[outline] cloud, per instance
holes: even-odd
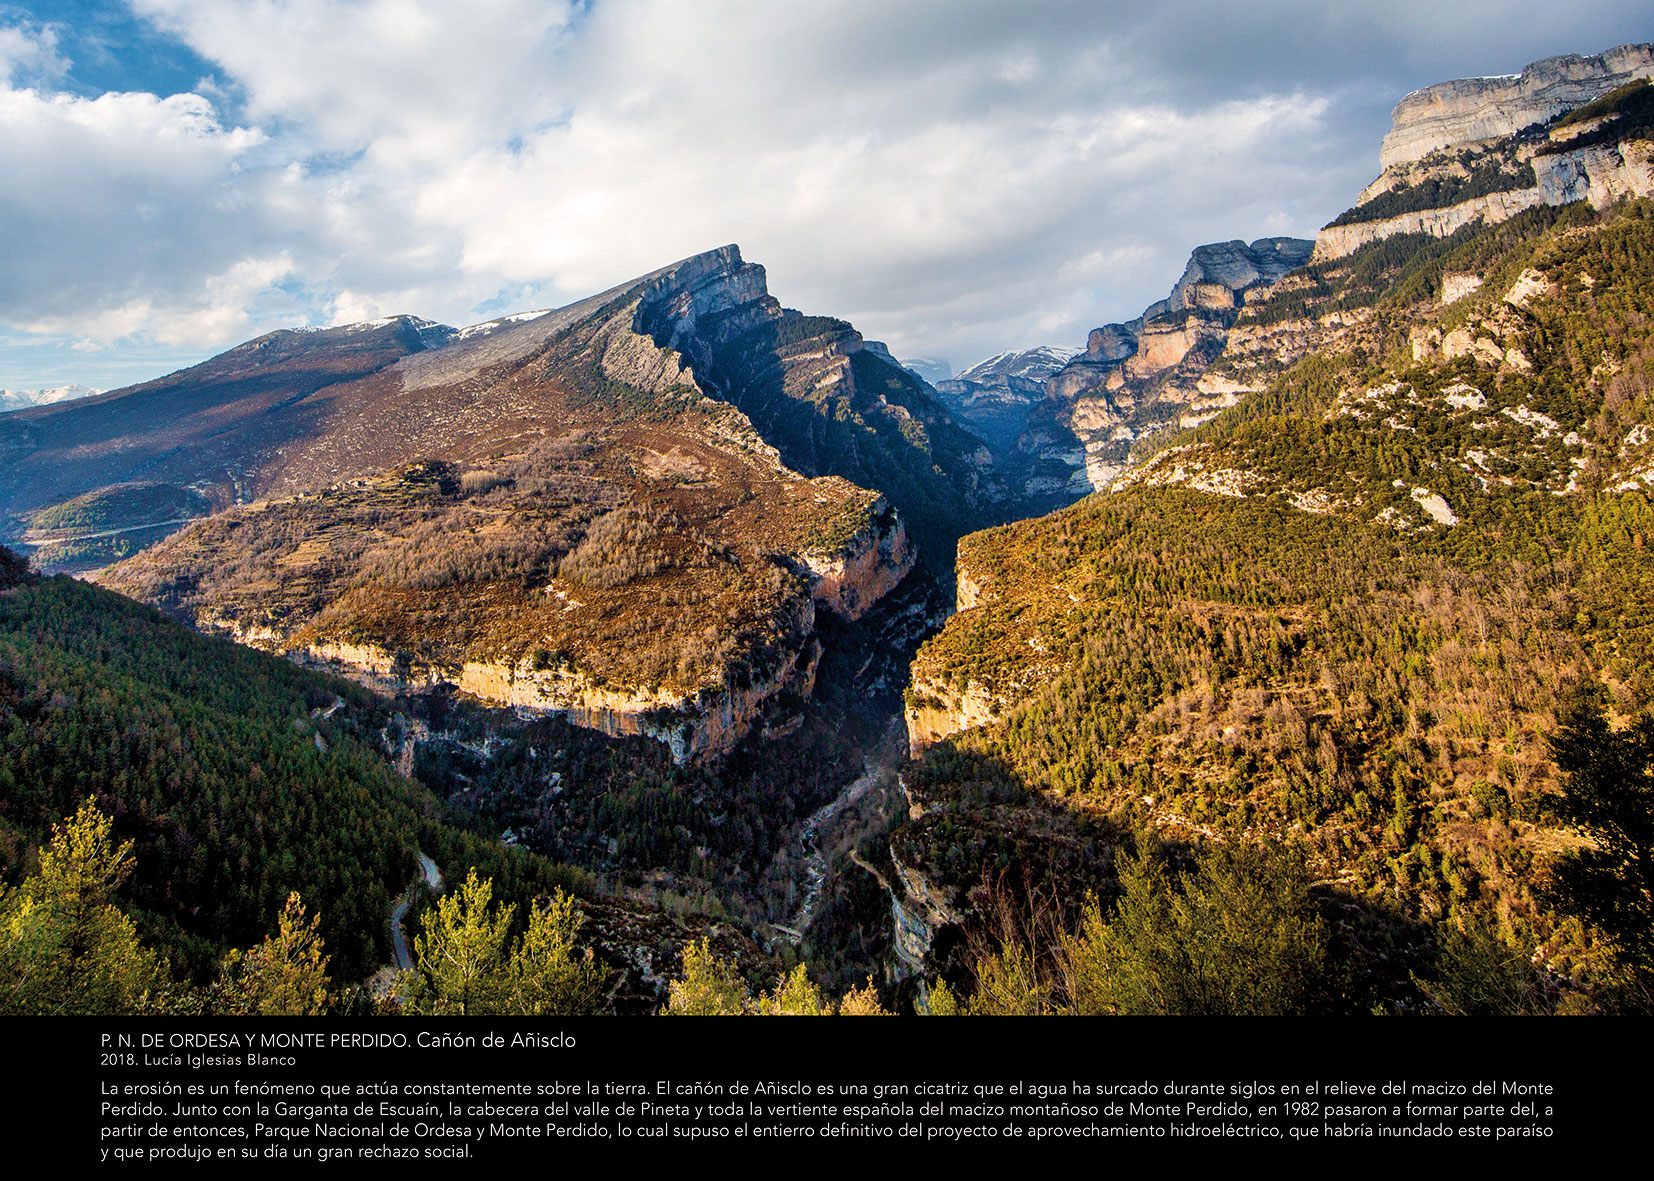
[[[9,83],[16,79],[28,77],[59,78],[66,72],[68,63],[57,51],[57,37],[53,29],[24,25],[0,28],[0,80]]]
[[[1235,7],[1176,0],[1150,6],[1082,0],[851,0],[807,5],[715,0],[477,0],[465,6],[422,0],[131,0],[133,8],[214,68],[218,81],[191,94],[74,94],[72,68],[48,29],[0,29],[0,150],[0,214],[21,246],[0,260],[0,320],[107,344],[126,339],[217,347],[281,321],[323,322],[406,311],[455,322],[569,301],[696,251],[733,241],[769,269],[772,291],[788,305],[847,317],[900,352],[947,356],[959,367],[1000,348],[1039,343],[1079,344],[1096,323],[1130,316],[1168,289],[1197,243],[1316,230],[1372,176],[1389,108],[1408,88],[1452,76],[1515,69],[1535,57],[1647,38],[1646,20],[1607,0],[1569,6],[1472,0],[1462,5],[1261,0]]]
[[[244,234],[261,219],[261,184],[238,173],[238,161],[265,138],[258,130],[220,126],[208,101],[195,95],[105,94],[94,99],[0,87],[0,129],[7,165],[0,173],[0,221],[8,228],[8,248],[0,257],[0,316],[17,325],[49,324],[102,339],[144,329],[195,340],[162,322],[165,317],[193,314],[212,293],[212,277],[241,263]],[[266,237],[285,227],[264,225]]]
[[[218,0],[134,0],[132,6],[221,66],[245,91],[248,116],[301,127],[314,150],[335,153],[367,152],[380,166],[410,168],[446,161],[483,141],[507,137],[550,116],[547,87],[536,77],[570,19],[573,5],[555,0],[479,0],[465,5],[424,0],[258,0],[229,6]]]

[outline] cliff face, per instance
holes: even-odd
[[[1632,43],[1592,56],[1564,55],[1531,63],[1516,75],[1453,80],[1430,86],[1406,95],[1394,108],[1392,130],[1385,136],[1380,152],[1380,165],[1384,170],[1423,158],[1435,151],[1511,135],[1535,123],[1545,122],[1638,78],[1654,78],[1654,45]]]
[[[1302,239],[1270,238],[1247,243],[1236,241],[1198,246],[1168,297],[1151,305],[1134,321],[1098,327],[1089,336],[1086,350],[1047,380],[1043,414],[1031,414],[1026,434],[1040,434],[1049,453],[1072,455],[1074,476],[1091,489],[1105,489],[1125,468],[1131,445],[1145,434],[1178,426],[1194,426],[1233,402],[1230,390],[1205,388],[1201,381],[1208,367],[1222,354],[1241,308],[1309,259],[1313,244]]]
[[[939,679],[915,676],[911,685],[904,714],[910,751],[915,755],[939,741],[962,731],[998,720],[1007,704],[982,686],[968,683],[962,691]]]
[[[319,641],[287,652],[301,664],[333,671],[390,692],[445,685],[489,703],[515,707],[521,714],[560,714],[574,724],[615,737],[640,736],[664,743],[677,763],[728,750],[757,724],[780,694],[789,690],[801,698],[809,696],[821,647],[810,638],[813,614],[804,618],[772,656],[775,667],[749,670],[742,679],[685,693],[595,684],[586,674],[565,668],[541,669],[530,659],[513,665],[479,660],[467,661],[457,668],[430,664],[371,645]]]
[[[1398,106],[1381,154],[1382,172],[1359,196],[1356,204],[1319,234],[1313,259],[1324,262],[1346,257],[1371,242],[1406,233],[1445,237],[1478,220],[1493,225],[1537,206],[1588,201],[1599,210],[1622,198],[1645,196],[1654,190],[1650,140],[1654,45],[1626,45],[1594,57],[1559,57],[1536,62],[1516,76],[1451,81],[1408,95]]]
[[[930,881],[918,867],[904,863],[894,845],[891,850],[891,858],[901,889],[891,893],[896,952],[901,962],[922,973],[928,969],[927,961],[937,934],[943,927],[959,924],[964,920],[960,908],[953,903],[947,890]]]
[[[1441,207],[1416,210],[1381,219],[1328,226],[1317,237],[1312,261],[1323,262],[1348,256],[1368,243],[1404,233],[1423,233],[1441,239],[1478,220],[1490,224],[1505,221],[1524,210],[1542,205],[1563,205],[1585,200],[1600,210],[1623,198],[1654,195],[1654,145],[1648,138],[1630,138],[1614,143],[1589,145],[1573,150],[1539,152],[1540,143],[1517,146],[1514,157],[1531,165],[1536,184],[1496,192]],[[1376,197],[1395,190],[1382,177],[1366,190]],[[1430,171],[1413,168],[1410,174],[1426,180]],[[1441,169],[1453,167],[1444,161]]]
[[[442,684],[518,710],[556,714],[611,735],[640,734],[661,741],[679,761],[728,750],[752,729],[779,730],[814,687],[816,607],[852,620],[862,617],[912,571],[918,552],[895,500],[835,474],[800,475],[716,381],[719,351],[770,326],[795,324],[765,291],[763,273],[731,247],[686,260],[590,301],[467,336],[404,365],[323,392],[326,427],[285,450],[260,483],[283,493],[219,513],[107,573],[106,581],[200,626],[396,689]],[[856,368],[861,339],[843,325],[813,357],[776,359],[784,378],[813,366]]]
[[[919,554],[907,535],[905,524],[882,496],[866,509],[859,528],[840,546],[828,553],[808,552],[802,556],[814,598],[825,609],[847,620],[859,620],[871,607],[896,587],[912,569]]]

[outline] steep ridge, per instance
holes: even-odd
[[[865,351],[848,325],[833,329],[827,353],[783,356],[751,344],[763,325],[815,327],[804,317],[784,314],[765,290],[763,274],[731,247],[689,259],[565,310],[501,325],[315,391],[294,405],[321,425],[273,453],[255,477],[259,500],[233,507],[105,573],[107,584],[164,607],[199,627],[349,672],[384,688],[447,684],[487,701],[554,713],[612,735],[640,734],[663,742],[678,761],[727,751],[755,726],[778,727],[812,690],[821,648],[815,637],[817,609],[855,621],[905,577],[919,554],[894,499],[908,488],[897,480],[889,497],[832,474],[805,477],[787,465],[738,408],[704,393],[695,365],[751,396],[766,363],[784,400],[788,381],[820,389],[823,368],[869,413],[891,404],[859,389],[902,371]],[[879,451],[898,476],[904,454],[919,455],[939,481],[922,432],[895,433],[907,449]],[[839,461],[809,451],[811,406],[804,404],[796,451],[826,467]],[[743,342],[739,365],[728,358],[726,342]],[[941,429],[968,440],[938,412]]]
[[[1654,77],[1654,45],[1627,44],[1593,56],[1563,55],[1530,63],[1517,75],[1461,79],[1431,85],[1404,96],[1393,110],[1391,131],[1385,136],[1380,149],[1380,165],[1385,170],[1416,161],[1438,151],[1509,136],[1533,125],[1544,123],[1637,79]]]
[[[962,532],[1018,511],[993,476],[991,455],[979,439],[956,423],[931,388],[899,364],[882,345],[866,343],[848,322],[786,310],[765,291],[762,268],[741,263],[726,280],[705,279],[710,298],[692,288],[669,298],[648,299],[641,306],[636,325],[660,346],[677,351],[705,389],[741,410],[789,468],[810,476],[837,476],[886,494],[907,521],[922,554],[947,555]]]

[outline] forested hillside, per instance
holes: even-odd
[[[389,714],[371,693],[225,641],[196,636],[150,608],[71,579],[30,577],[8,551],[0,555],[0,856],[10,882],[30,871],[52,825],[91,799],[115,821],[116,836],[134,842],[134,870],[125,892],[146,941],[166,951],[185,975],[205,971],[227,947],[251,944],[271,929],[290,891],[300,890],[320,921],[339,977],[357,980],[389,957],[389,904],[418,874],[416,850],[424,850],[451,876],[474,864],[495,876],[502,894],[521,899],[573,880],[553,864],[445,826],[436,797],[394,772],[373,746]]]
[[[892,839],[897,861],[966,911],[985,914],[983,884],[1025,873],[1031,893],[1064,900],[1076,930],[1086,888],[1116,889],[1116,850],[1171,842],[1174,865],[1203,848],[1280,847],[1302,864],[1331,944],[1362,982],[1361,1003],[1407,1011],[1441,1000],[1428,979],[1470,937],[1533,969],[1532,990],[1506,1007],[1624,1004],[1625,961],[1553,891],[1554,873],[1593,843],[1568,806],[1551,747],[1569,704],[1597,693],[1620,720],[1651,707],[1647,468],[1650,316],[1654,316],[1654,207],[1636,201],[1598,213],[1584,205],[1536,210],[1493,228],[1477,223],[1445,239],[1391,238],[1292,277],[1247,316],[1320,318],[1319,345],[1215,422],[1165,439],[1113,491],[1051,516],[970,536],[960,546],[961,612],[918,655],[908,701],[911,732],[932,743],[906,775],[919,818]],[[1012,801],[1062,840],[1036,839],[1028,819],[1002,823]],[[1085,919],[1104,931],[1107,905]],[[1354,307],[1371,311],[1341,332]]]

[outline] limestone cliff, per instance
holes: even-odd
[[[487,703],[511,706],[524,714],[561,714],[574,724],[615,737],[639,735],[666,744],[675,762],[682,763],[706,754],[725,752],[750,731],[780,693],[790,690],[803,698],[810,695],[821,647],[809,635],[813,616],[775,654],[775,667],[749,670],[744,676],[684,694],[657,689],[613,687],[595,683],[584,673],[565,667],[541,668],[531,659],[512,664],[473,659],[456,668],[426,663],[370,645],[356,645],[335,641],[316,642],[287,652],[301,664],[328,669],[391,692],[445,684]]]
[[[1432,85],[1408,94],[1394,107],[1392,130],[1385,136],[1380,152],[1380,167],[1387,170],[1439,151],[1510,135],[1591,101],[1634,79],[1654,77],[1654,44],[1628,44],[1591,56],[1569,55],[1548,58],[1529,64],[1519,74],[1454,80]]]
[[[1045,417],[1031,415],[1028,429],[1058,440],[1065,431],[1075,452],[1076,471],[1090,488],[1103,489],[1124,470],[1131,445],[1145,434],[1174,427],[1196,425],[1234,402],[1232,390],[1203,388],[1201,377],[1223,350],[1240,310],[1309,258],[1313,243],[1296,238],[1265,238],[1248,244],[1239,240],[1197,247],[1168,297],[1151,305],[1134,321],[1105,325],[1091,331],[1086,350],[1046,381]]]
[[[910,750],[915,755],[937,742],[959,732],[998,720],[1007,704],[983,686],[968,682],[961,691],[942,680],[915,676],[907,696],[904,715]]]
[[[1516,158],[1532,165],[1534,184],[1479,196],[1445,206],[1410,211],[1386,218],[1330,225],[1318,234],[1312,261],[1323,262],[1348,256],[1368,243],[1404,233],[1422,233],[1442,239],[1478,219],[1489,224],[1505,221],[1526,209],[1541,205],[1563,205],[1585,200],[1600,210],[1623,198],[1654,195],[1654,143],[1646,138],[1630,138],[1612,144],[1593,143],[1573,150],[1539,152],[1549,141],[1516,147]],[[1382,178],[1366,191],[1375,195],[1396,190],[1381,187],[1387,178]],[[1442,160],[1444,169],[1453,166]]]
[[[852,621],[860,618],[909,574],[917,558],[917,551],[907,535],[905,523],[881,495],[858,513],[853,532],[841,543],[824,550],[808,550],[801,556],[815,600],[831,613]]]
[[[1346,257],[1370,242],[1409,232],[1445,237],[1478,220],[1492,225],[1538,205],[1563,205],[1584,200],[1601,210],[1621,198],[1648,195],[1653,189],[1649,80],[1654,78],[1654,45],[1626,45],[1593,57],[1564,56],[1534,63],[1517,76],[1450,81],[1410,94],[1396,107],[1393,127],[1380,154],[1382,172],[1358,197],[1356,204],[1319,233],[1314,258],[1318,263]]]

